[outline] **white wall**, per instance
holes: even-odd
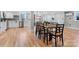
[[[74,14],[71,19],[66,18],[65,21],[65,26],[69,28],[78,29],[79,29],[79,20],[76,19],[76,16],[77,12],[75,11],[71,12],[74,13]],[[70,15],[70,17],[71,17],[71,16]]]
[[[34,15],[38,16],[36,15],[41,16],[42,19],[40,20],[45,21],[54,22],[63,23],[64,23],[64,11],[39,11],[34,13],[36,14]],[[55,20],[52,20],[52,16],[54,19]],[[37,20],[37,19],[36,18],[36,20]]]

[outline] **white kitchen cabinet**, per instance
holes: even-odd
[[[6,22],[0,22],[0,32],[5,31],[7,29],[6,26]]]
[[[12,21],[8,21],[8,28],[15,28],[19,27],[19,21],[14,21],[16,20]]]

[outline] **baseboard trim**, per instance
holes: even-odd
[[[72,29],[79,30],[79,28],[71,27],[64,27],[67,28]]]

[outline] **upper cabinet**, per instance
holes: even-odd
[[[74,12],[72,11],[66,11],[65,14],[65,19],[68,20],[73,20],[74,18]]]
[[[11,20],[19,20],[19,11],[0,11],[0,21]]]

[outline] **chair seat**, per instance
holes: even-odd
[[[59,36],[63,34],[60,32],[61,33],[56,33],[56,34],[53,32],[50,33],[53,35]]]
[[[56,35],[61,35],[63,33],[56,33]]]

